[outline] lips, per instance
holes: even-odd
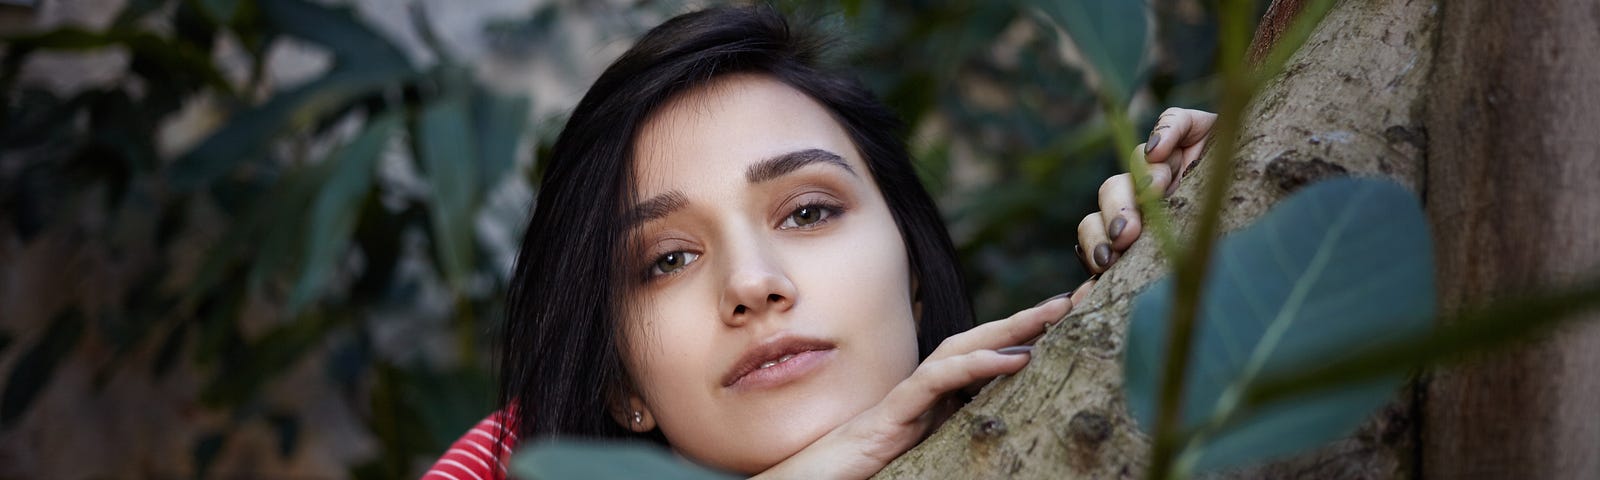
[[[834,344],[824,340],[793,335],[779,335],[747,349],[729,370],[723,379],[723,387],[748,386],[772,386],[783,383],[809,370],[835,348]]]

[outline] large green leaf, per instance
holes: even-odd
[[[1119,106],[1126,106],[1140,81],[1141,70],[1144,64],[1147,31],[1146,2],[1129,0],[1036,0],[1036,6],[1049,20],[1064,30],[1099,79],[1098,88],[1108,100]]]
[[[1339,360],[1391,341],[1421,335],[1429,328],[1435,305],[1432,250],[1427,223],[1415,194],[1390,181],[1346,178],[1317,183],[1288,198],[1253,225],[1220,241],[1214,254],[1215,262],[1204,284],[1191,357],[1187,361],[1180,430],[1201,432],[1182,455],[1193,468],[1205,470],[1227,467],[1311,448],[1346,434],[1391,397],[1404,378],[1401,373],[1249,408],[1240,399],[1263,378]],[[1130,409],[1146,429],[1153,428],[1161,367],[1164,361],[1174,283],[1169,278],[1158,281],[1135,298],[1126,351],[1126,391]]]
[[[324,161],[331,163],[332,173],[317,195],[312,205],[310,223],[306,231],[306,245],[299,278],[290,297],[290,311],[297,311],[317,296],[347,247],[356,224],[363,200],[367,195],[377,163],[389,141],[400,129],[400,116],[387,115],[371,121],[362,133]]]
[[[474,220],[474,205],[479,195],[477,155],[473,134],[467,130],[470,120],[467,103],[460,98],[448,97],[431,104],[421,114],[416,126],[417,151],[431,187],[430,211],[433,229],[432,236],[444,275],[455,288],[461,288],[472,266]]]
[[[511,472],[518,477],[544,480],[577,479],[612,480],[647,478],[661,480],[699,480],[729,478],[723,475],[674,457],[660,448],[640,443],[617,443],[563,440],[550,440],[533,444],[512,458]]]

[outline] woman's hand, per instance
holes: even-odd
[[[864,478],[875,474],[891,461],[921,441],[960,405],[951,399],[960,391],[980,387],[997,376],[1016,373],[1030,361],[1031,346],[1025,346],[1044,332],[1046,327],[1064,317],[1072,307],[1072,299],[1064,293],[1003,320],[985,323],[963,333],[949,337],[906,379],[898,384],[875,406],[859,414],[794,455],[758,476],[764,478]]]
[[[1077,255],[1091,274],[1100,274],[1116,262],[1120,257],[1142,233],[1142,220],[1137,207],[1136,194],[1131,174],[1124,173],[1108,178],[1099,189],[1099,212],[1089,214],[1079,223]],[[1173,192],[1181,178],[1200,157],[1216,117],[1213,113],[1190,109],[1170,108],[1161,114],[1146,143],[1139,145],[1134,152],[1135,157],[1142,156],[1149,165],[1149,172],[1153,179],[1153,186],[1165,195]]]

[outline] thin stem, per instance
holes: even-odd
[[[1174,468],[1174,461],[1184,440],[1179,434],[1181,405],[1201,292],[1220,224],[1222,200],[1231,185],[1235,151],[1244,110],[1250,100],[1255,80],[1243,61],[1252,28],[1253,2],[1242,0],[1222,0],[1219,18],[1219,48],[1223,87],[1212,155],[1205,162],[1207,185],[1203,193],[1193,245],[1185,254],[1174,259],[1176,289],[1158,395],[1158,410],[1153,457],[1148,477],[1158,479],[1184,476],[1186,468]]]
[[[1142,151],[1138,151],[1132,124],[1125,110],[1118,105],[1109,101],[1104,101],[1109,106],[1106,111],[1113,136],[1115,146],[1119,152],[1125,152],[1123,159],[1135,185],[1136,199],[1148,231],[1155,236],[1163,254],[1173,260],[1182,253],[1171,225],[1170,215],[1161,203],[1162,192],[1154,186]]]

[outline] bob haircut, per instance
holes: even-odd
[[[905,244],[916,285],[913,300],[923,304],[917,330],[920,355],[925,358],[943,340],[972,326],[972,308],[957,267],[954,247],[939,212],[918,179],[901,136],[901,121],[860,83],[818,66],[823,44],[816,36],[792,29],[783,16],[768,6],[713,8],[678,16],[649,31],[597,79],[571,114],[545,161],[541,187],[520,250],[509,289],[501,355],[501,405],[514,416],[512,431],[524,441],[551,436],[602,438],[635,437],[666,443],[658,432],[638,435],[613,421],[616,401],[632,389],[624,361],[624,317],[634,307],[625,304],[630,285],[637,283],[627,215],[637,195],[633,174],[633,140],[646,117],[674,96],[723,74],[754,73],[774,78],[818,101],[848,133],[887,204]]]

